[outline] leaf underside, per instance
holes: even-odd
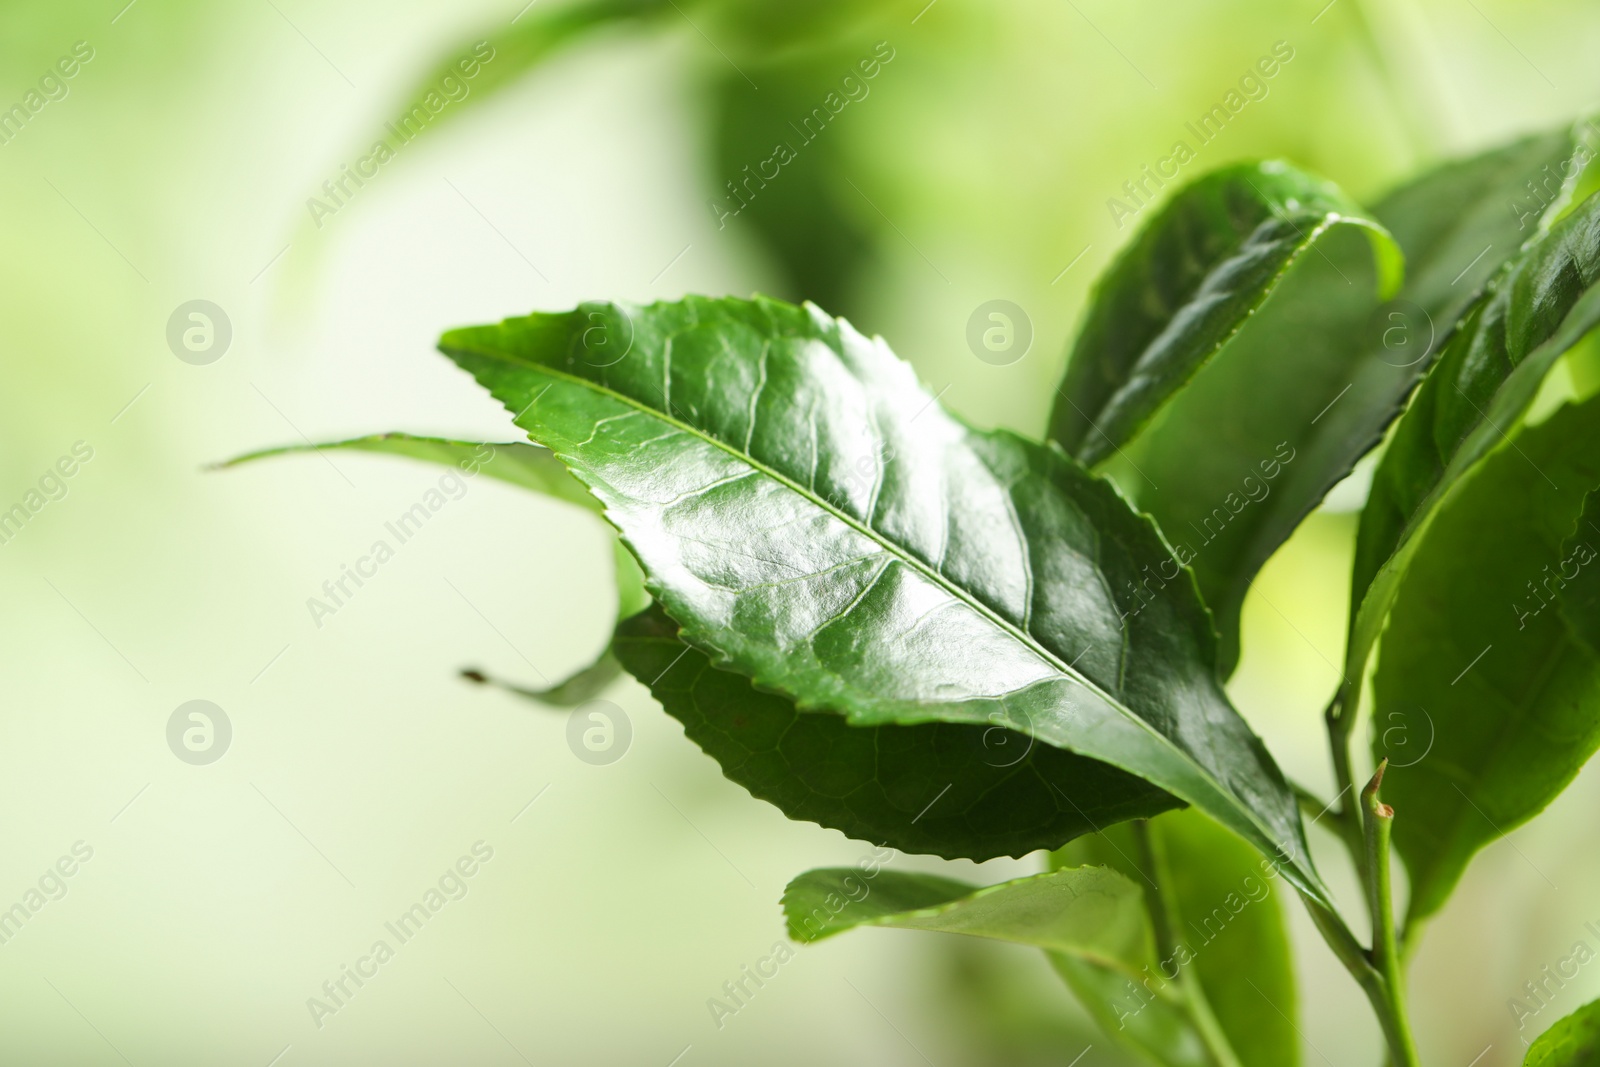
[[[1101,866],[1060,869],[982,888],[936,875],[880,870],[870,875],[858,868],[819,869],[803,873],[788,884],[782,902],[790,937],[806,944],[865,925],[979,936],[1090,958],[1133,977],[1151,956],[1150,927],[1143,911],[1141,890],[1126,877]]]
[[[1179,803],[1170,795],[1114,767],[1078,756],[1004,728],[947,723],[873,727],[853,726],[837,715],[799,712],[791,699],[753,687],[746,677],[713,667],[706,654],[681,642],[676,624],[658,607],[620,623],[612,647],[617,658],[684,727],[687,736],[720,764],[725,775],[756,797],[771,802],[791,818],[814,822],[856,838],[908,852],[981,860],[1045,849],[1119,821],[1157,814]]]
[[[1074,842],[1052,858],[1052,862],[1102,864],[1120,872],[1145,891],[1147,907],[1161,906],[1154,888],[1159,885],[1173,910],[1174,947],[1147,972],[1158,999],[1134,997],[1114,973],[1090,961],[1053,957],[1054,966],[1085,1005],[1113,1033],[1165,1063],[1212,1063],[1176,980],[1196,977],[1211,1011],[1242,1067],[1293,1067],[1301,1062],[1295,975],[1284,910],[1262,861],[1244,844],[1197,811],[1170,813],[1150,822],[1148,829],[1160,869],[1150,870],[1129,826],[1123,825]]]
[[[1585,1005],[1557,1022],[1530,1045],[1523,1067],[1600,1067],[1600,1000]]]

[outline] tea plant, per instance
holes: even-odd
[[[605,657],[540,700],[577,704],[624,670],[640,680],[729,778],[788,814],[900,851],[974,860],[1045,852],[1045,872],[990,887],[869,866],[802,873],[782,898],[791,936],[806,943],[865,924],[952,932],[1038,946],[1104,1029],[1159,1064],[1270,1067],[1299,1063],[1293,971],[1277,892],[1292,891],[1371,1003],[1395,1065],[1419,1064],[1405,1010],[1405,959],[1478,850],[1548,806],[1600,743],[1600,397],[1549,403],[1551,372],[1600,321],[1600,209],[1588,122],[1439,167],[1365,210],[1327,182],[1277,162],[1226,167],[1182,188],[1139,232],[1093,290],[1044,441],[974,429],[946,411],[887,346],[811,305],[698,297],[640,307],[598,303],[445,333],[439,348],[504,405],[533,443],[497,443],[485,473],[599,512],[618,533],[619,622]],[[1347,659],[1325,717],[1336,793],[1319,797],[1289,782],[1222,688],[1238,657],[1240,607],[1258,570],[1329,490],[1385,439],[1357,532]],[[1363,886],[1365,920],[1350,921],[1311,860],[1307,822],[1333,828]],[[1555,1025],[1529,1052],[1530,1065],[1598,1063],[1595,1005]],[[388,435],[326,445],[477,465],[483,444]],[[1403,911],[1392,901],[1391,850],[1410,876]],[[1370,747],[1353,742],[1363,703],[1374,727]]]

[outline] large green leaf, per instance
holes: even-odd
[[[521,442],[469,442],[395,433],[386,433],[321,444],[303,444],[256,451],[217,465],[222,469],[265,458],[329,450],[349,450],[404,457],[458,469],[468,478],[482,472],[495,479],[599,513],[600,505],[548,449]],[[616,538],[611,537],[619,620],[643,610],[651,602],[636,562]],[[577,675],[547,690],[523,692],[559,706],[581,701],[616,675],[616,664],[606,655]]]
[[[1369,235],[1381,296],[1390,296],[1400,285],[1403,259],[1389,234],[1335,186],[1277,161],[1233,165],[1207,174],[1182,189],[1147,224],[1096,285],[1052,415],[1050,436],[1088,465],[1097,464],[1125,445],[1255,314],[1291,266],[1331,228],[1345,224],[1361,228]]]
[[[502,402],[534,440],[547,446],[594,492],[643,565],[651,591],[693,644],[724,666],[796,701],[801,710],[835,713],[860,726],[944,722],[1002,726],[1128,771],[1203,809],[1266,853],[1284,855],[1288,876],[1320,901],[1327,897],[1308,859],[1295,801],[1266,749],[1227,702],[1216,680],[1209,613],[1153,525],[1060,452],[1005,433],[976,433],[947,414],[885,345],[818,311],[769,300],[691,299],[639,308],[602,304],[450,332],[440,347]],[[628,341],[622,359],[585,358],[600,326],[608,342]]]
[[[1592,551],[1564,545],[1577,526],[1587,493],[1600,484],[1600,399],[1561,409],[1546,422],[1525,430],[1483,462],[1439,507],[1400,583],[1381,643],[1373,684],[1375,757],[1393,760],[1384,782],[1384,800],[1396,810],[1392,838],[1410,873],[1409,921],[1418,921],[1440,908],[1475,851],[1539,813],[1567,784],[1600,743],[1600,657],[1569,632],[1559,602],[1566,578],[1599,568]]]
[[[1193,1056],[1205,1047],[1202,1026],[1184,992],[1185,981],[1198,982],[1204,1003],[1241,1067],[1292,1067],[1300,1062],[1299,1037],[1295,1027],[1296,982],[1283,909],[1272,887],[1277,872],[1237,839],[1197,811],[1174,812],[1148,823],[1149,849],[1136,840],[1136,828],[1124,825],[1076,841],[1052,857],[1052,863],[1101,864],[1121,872],[1144,890],[1148,908],[1168,908],[1174,939],[1141,977],[1148,983],[1137,999],[1092,962],[1056,958],[1052,962],[1085,1005],[1116,1020],[1110,1030],[1167,1063],[1210,1062]]]
[[[1358,532],[1352,590],[1353,613],[1343,692],[1347,704],[1360,683],[1367,660],[1419,539],[1448,490],[1514,431],[1554,362],[1600,322],[1600,205],[1600,197],[1591,197],[1534,239],[1517,257],[1508,262],[1464,317],[1398,423],[1375,477]]]
[[[863,925],[962,934],[1027,945],[1090,959],[1136,978],[1151,953],[1151,936],[1139,887],[1125,876],[1099,866],[1060,869],[982,888],[936,875],[882,870],[870,875],[858,868],[819,869],[804,873],[788,883],[782,901],[790,937],[807,944]]]
[[[1189,556],[1204,598],[1216,615],[1225,674],[1237,659],[1238,617],[1246,593],[1258,570],[1307,515],[1379,440],[1415,383],[1429,367],[1442,336],[1485,279],[1539,228],[1543,203],[1527,190],[1528,181],[1543,182],[1545,202],[1559,198],[1564,163],[1575,156],[1576,135],[1558,130],[1437,168],[1380,200],[1371,214],[1395,236],[1406,256],[1407,280],[1397,300],[1378,306],[1370,250],[1356,228],[1335,228],[1293,266],[1247,326],[1178,394],[1155,421],[1126,448],[1131,466],[1123,480],[1139,507],[1154,516],[1181,556]]]
[[[999,727],[935,722],[909,726],[859,727],[836,715],[801,713],[787,697],[757,689],[743,676],[713,667],[706,654],[680,641],[677,626],[658,607],[620,623],[612,645],[615,656],[685,728],[686,735],[719,763],[728,778],[789,815],[905,852],[981,860],[1051,848],[1103,826],[1159,813],[1179,803],[1167,794],[1122,771]]]
[[[1600,1001],[1593,1001],[1560,1020],[1533,1042],[1524,1060],[1524,1067],[1600,1067]]]

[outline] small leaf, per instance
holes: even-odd
[[[1198,373],[1113,464],[1138,507],[1154,516],[1181,559],[1189,557],[1204,599],[1216,615],[1224,676],[1237,660],[1240,608],[1256,573],[1306,516],[1379,440],[1418,379],[1427,371],[1448,329],[1484,280],[1538,230],[1545,202],[1556,211],[1564,175],[1585,159],[1575,134],[1563,130],[1534,137],[1432,170],[1378,201],[1371,214],[1395,236],[1405,254],[1407,278],[1397,300],[1378,306],[1371,253],[1359,227],[1336,227],[1293,265],[1260,309],[1217,357]]]
[[[549,688],[537,690],[496,679],[475,668],[464,669],[461,673],[464,678],[480,684],[488,684],[555,708],[571,708],[587,702],[606,690],[624,671],[609,647],[596,662]]]
[[[1404,260],[1389,234],[1335,186],[1277,161],[1234,165],[1209,173],[1183,188],[1139,233],[1096,285],[1051,420],[1051,437],[1089,466],[1121,449],[1223,347],[1262,305],[1290,266],[1332,227],[1351,224],[1368,232],[1381,297],[1391,296],[1400,284]]]
[[[394,455],[456,468],[469,478],[479,473],[597,513],[601,511],[599,503],[548,449],[521,442],[480,443],[419,436],[401,433],[387,433],[328,443],[286,446],[252,452],[216,465],[219,470],[270,457],[339,449]],[[618,601],[618,619],[625,618],[646,608],[650,602],[638,564],[613,535],[612,550]]]
[[[908,852],[981,860],[1051,848],[1103,826],[1159,813],[1180,803],[1166,793],[1118,769],[1073,754],[1002,727],[943,723],[873,727],[852,726],[840,716],[799,712],[788,698],[753,687],[747,677],[713,667],[706,654],[681,642],[676,625],[658,607],[619,624],[612,647],[619,660],[684,727],[687,736],[720,764],[725,775],[756,797],[774,804],[790,818],[814,822],[856,838]]]
[[[963,934],[1038,947],[1094,960],[1135,976],[1150,956],[1150,933],[1138,887],[1124,876],[1102,867],[1066,868],[982,888],[936,875],[880,870],[872,876],[857,868],[819,869],[802,874],[788,884],[782,902],[790,937],[801,942],[817,941],[863,925]]]
[[[1396,811],[1392,839],[1410,874],[1409,922],[1416,923],[1440,908],[1477,850],[1535,816],[1568,784],[1600,743],[1600,656],[1570,633],[1562,612],[1574,577],[1592,587],[1600,536],[1574,537],[1586,497],[1600,482],[1600,404],[1600,399],[1560,409],[1544,423],[1526,429],[1491,455],[1439,505],[1396,592],[1373,680],[1374,757],[1390,759],[1383,797]]]
[[[1556,1022],[1552,1027],[1533,1042],[1524,1061],[1524,1067],[1600,1067],[1600,1001],[1594,1001]]]
[[[1352,589],[1353,610],[1344,686],[1345,701],[1351,700],[1421,532],[1426,529],[1444,495],[1517,428],[1553,362],[1600,323],[1600,289],[1593,284],[1600,275],[1600,197],[1592,197],[1538,236],[1506,265],[1464,317],[1398,423],[1377,472],[1358,532]]]
[[[1151,523],[1061,453],[1004,433],[977,433],[949,416],[886,348],[817,310],[770,301],[692,299],[640,308],[594,305],[446,334],[440,347],[502,402],[534,440],[547,445],[600,498],[688,643],[807,711],[829,712],[863,726],[941,722],[1001,726],[1128,771],[1199,807],[1267,853],[1286,855],[1288,878],[1321,901],[1327,897],[1307,855],[1296,803],[1266,749],[1233,709],[1215,680],[1214,634],[1194,586]]]

